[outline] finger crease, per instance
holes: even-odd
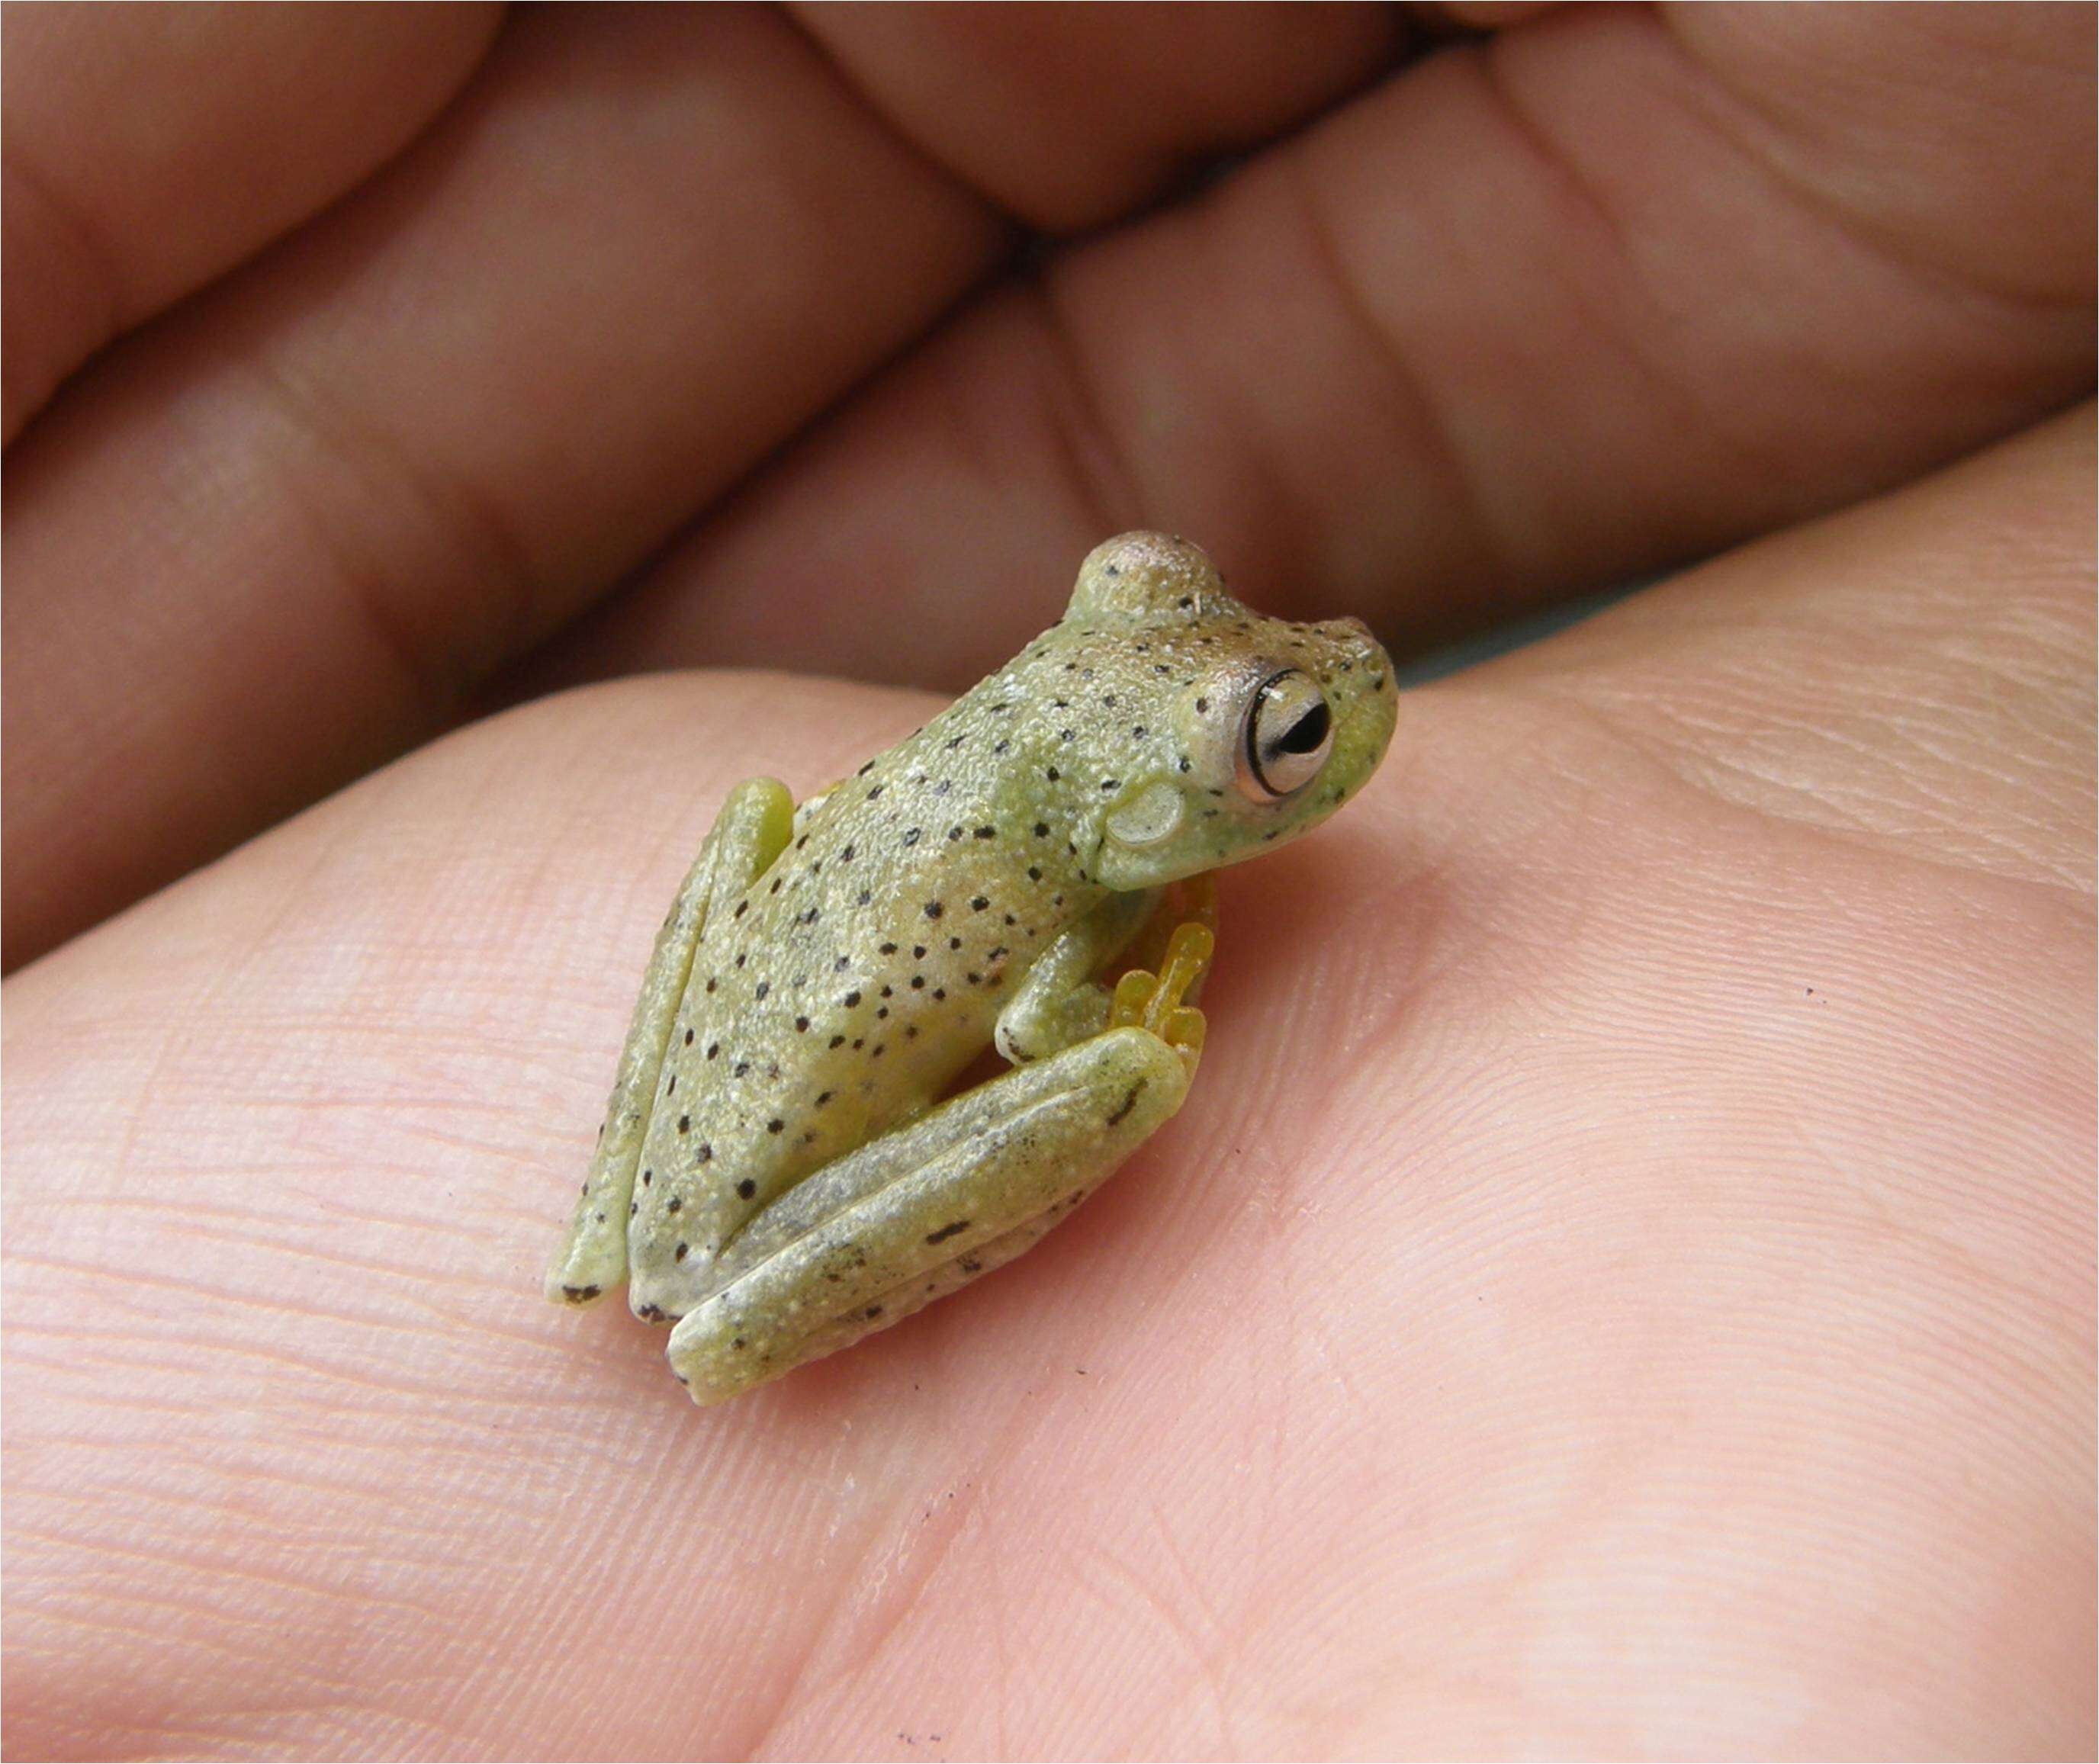
[[[1724,81],[1683,40],[1663,10],[1654,14],[1659,34],[1686,67],[1688,99],[1711,136],[1778,196],[1833,230],[1843,240],[1912,280],[1917,288],[1960,306],[1981,306],[1994,312],[2049,317],[2087,310],[2089,298],[2078,293],[2053,297],[2036,292],[1991,287],[1916,255],[1916,242],[1894,227],[1877,224],[1872,215],[1846,205],[1833,191],[1788,164],[1780,152],[1767,150],[1753,138],[1760,126],[1783,137],[1787,131],[1780,120],[1755,102],[1754,93]]]
[[[1050,361],[1049,389],[1045,404],[1051,441],[1064,465],[1065,473],[1094,532],[1104,534],[1145,525],[1146,498],[1131,461],[1120,446],[1097,392],[1085,350],[1080,344],[1058,293],[1054,266],[1023,288],[1032,305]]]
[[[97,308],[95,323],[82,329],[81,340],[90,354],[118,332],[130,302],[118,258],[101,231],[77,204],[69,200],[16,140],[9,139],[0,162],[9,205],[22,205],[46,218],[55,236],[62,241],[74,270],[77,285],[64,289],[68,306]],[[40,364],[56,379],[78,363]]]
[[[442,477],[414,460],[398,437],[314,381],[297,376],[259,353],[253,366],[275,407],[367,491],[344,519],[339,497],[316,495],[294,466],[283,474],[308,523],[357,600],[365,623],[420,700],[434,716],[446,715],[500,660],[522,647],[535,631],[548,590],[525,543],[490,497],[455,475]],[[406,525],[430,535],[438,568],[385,556],[362,536],[368,519],[361,508],[371,502],[408,517]],[[433,578],[447,576],[470,592],[463,596],[435,591]]]
[[[1419,438],[1426,466],[1449,490],[1457,525],[1479,545],[1490,574],[1508,569],[1507,552],[1482,488],[1482,477],[1467,457],[1448,415],[1432,389],[1432,383],[1365,300],[1305,155],[1287,155],[1297,209],[1314,262],[1325,279],[1344,320],[1358,334],[1366,358],[1380,369],[1400,404],[1412,412],[1411,433]]]
[[[1570,262],[1553,284],[1581,315],[1591,337],[1637,376],[1661,408],[1674,411],[1687,433],[1697,433],[1729,454],[1736,466],[1761,479],[1784,470],[1786,463],[1754,435],[1742,432],[1733,405],[1708,401],[1648,346],[1648,339],[1669,337],[1674,328],[1666,305],[1654,298],[1637,240],[1573,154],[1539,124],[1511,79],[1498,42],[1467,58],[1476,76],[1485,113],[1500,123],[1514,144],[1531,161],[1546,185],[1560,191],[1569,210],[1589,220],[1588,235],[1602,242],[1615,265],[1610,284],[1624,310],[1613,310],[1593,295]]]
[[[991,191],[939,156],[887,109],[873,90],[863,83],[820,36],[807,29],[792,7],[783,7],[777,12],[825,71],[843,95],[864,115],[868,125],[955,192],[979,203],[1010,226],[1025,229],[1030,224]]]

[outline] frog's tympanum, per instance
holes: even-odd
[[[1207,556],[1179,539],[1138,532],[1103,543],[1085,560],[1065,618],[911,737],[797,809],[780,783],[755,779],[729,795],[654,944],[588,1179],[546,1284],[552,1300],[583,1304],[624,1283],[637,1316],[673,1323],[667,1356],[696,1401],[715,1403],[888,1326],[1022,1252],[1074,1209],[1183,1102],[1203,1045],[1204,1020],[1192,1002],[1212,952],[1207,874],[1320,824],[1366,781],[1393,733],[1396,693],[1387,655],[1355,620],[1304,625],[1259,618],[1228,596]],[[957,1093],[957,1081],[991,1045],[1014,1068]]]

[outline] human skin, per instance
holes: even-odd
[[[2091,1755],[2093,1691],[2093,556],[2092,11],[2023,7],[1476,11],[1494,33],[1410,59],[1385,12],[809,12],[7,11],[4,1723],[8,1756]],[[1406,694],[1384,770],[1331,827],[1224,878],[1205,1064],[1185,1112],[1072,1221],[1014,1266],[873,1341],[718,1410],[694,1412],[631,1318],[543,1306],[537,1276],[582,1168],[649,938],[724,794],[756,771],[817,789],[909,728],[959,688],[1047,621],[1094,540],[1140,523],[1186,530],[1265,611],[1365,617],[1400,647],[1719,552],[1551,641]],[[1192,195],[1172,172],[1224,149],[1240,163]],[[1023,280],[1010,251],[1027,231],[1056,240]]]

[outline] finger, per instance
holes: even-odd
[[[1388,772],[1321,835],[1228,878],[1202,1094],[1140,1164],[1017,1266],[872,1343],[726,1410],[696,1416],[631,1319],[548,1310],[536,1287],[659,910],[732,778],[762,763],[805,792],[916,721],[922,700],[778,678],[656,680],[569,697],[481,725],[361,785],[15,978],[7,986],[8,1714],[20,1750],[315,1752],[350,1730],[436,1753],[841,1755],[939,1735],[953,1753],[1225,1753],[1249,1732],[1292,1755],[1613,1750],[2055,1756],[2084,1749],[2089,1591],[2089,911],[2019,878],[1877,851],[1688,785],[1568,691],[1482,675],[1411,696]],[[2021,475],[1956,477],[1906,495],[1903,550],[1965,556],[1970,618],[1996,629],[1992,537],[2054,526],[2063,504]],[[1916,647],[1846,617],[1849,694],[1906,692]],[[2079,553],[2022,583],[2028,608],[2089,593]],[[1996,728],[2017,748],[2031,711],[2011,702]],[[1960,658],[1932,638],[1924,671],[1955,676]],[[1199,1636],[1244,1661],[1221,1679]]]
[[[444,721],[465,681],[540,634],[655,547],[674,525],[927,322],[992,260],[1005,230],[962,182],[913,151],[778,15],[726,8],[525,15],[455,116],[372,191],[109,365],[15,462],[7,515],[15,591],[8,601],[8,825],[24,860],[8,894],[7,952],[15,962]],[[1384,28],[1353,11],[1317,13],[1246,122],[1255,33],[1196,8],[1138,35],[1151,51],[1238,45],[1211,75],[1186,72],[1173,126],[1212,140],[1316,103],[1383,50]],[[1155,174],[1160,122],[1133,106],[1065,194],[1091,211]],[[1080,49],[1104,57],[1115,39],[1088,25]]]
[[[5,437],[9,442],[65,376],[107,341],[202,284],[324,205],[401,148],[465,80],[495,32],[498,7],[20,6],[0,15],[7,70],[4,222],[7,294],[0,355]]]
[[[1449,48],[1250,164],[1204,200],[1072,252],[902,365],[806,439],[598,618],[521,676],[516,689],[679,662],[773,662],[959,687],[1054,614],[1074,562],[1102,533],[1148,524],[1199,537],[1234,574],[1309,608],[1353,607],[1399,645],[1418,649],[1544,600],[1615,582],[1872,492],[2083,394],[2092,376],[2092,13],[2087,8],[1877,9],[1557,10],[1487,42]]]
[[[794,14],[895,126],[1031,227],[1068,231],[1112,220],[1214,156],[1254,146],[1368,79],[1397,49],[1400,17],[1390,7],[1325,3],[1194,7],[1137,3],[1107,9],[1030,7],[869,7],[829,3],[796,6]]]
[[[447,715],[460,683],[649,550],[684,513],[926,321],[986,263],[1001,235],[989,212],[882,130],[790,25],[763,9],[645,7],[528,11],[445,121],[373,187],[234,283],[105,360],[16,451],[5,512],[12,591],[7,600],[7,838],[28,860],[10,873],[7,956],[14,963],[335,784]]]

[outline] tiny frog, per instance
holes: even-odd
[[[1106,542],[1086,557],[1063,620],[912,737],[798,808],[781,784],[758,778],[729,794],[653,945],[588,1178],[545,1286],[552,1300],[585,1304],[624,1282],[638,1317],[671,1323],[670,1363],[696,1401],[715,1403],[895,1322],[1023,1252],[1075,1208],[1181,1106],[1198,1064],[1205,1023],[1194,1001],[1213,949],[1207,873],[1296,837],[1324,820],[1370,777],[1393,734],[1397,699],[1389,658],[1358,621],[1301,624],[1258,617],[1230,596],[1206,554],[1180,539],[1138,532]],[[1012,1068],[957,1093],[957,1081],[992,1046]]]

